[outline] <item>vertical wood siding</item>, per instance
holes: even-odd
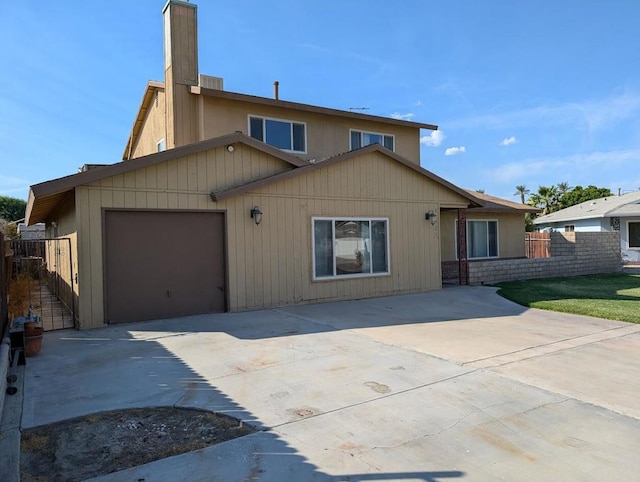
[[[78,239],[83,259],[90,259],[91,263],[84,263],[82,277],[88,292],[83,300],[84,326],[99,326],[103,321],[103,209],[216,210],[225,212],[227,226],[228,300],[231,311],[255,309],[302,303],[359,298],[431,290],[441,287],[439,225],[432,226],[423,216],[430,209],[438,211],[441,205],[466,207],[466,201],[459,195],[377,152],[355,158],[266,186],[253,192],[215,203],[210,198],[209,193],[275,174],[291,168],[280,160],[242,145],[232,153],[220,148],[120,175],[78,188],[77,203],[82,234]],[[314,216],[389,217],[390,275],[374,277],[312,282],[312,220]],[[248,214],[253,205],[258,205],[264,214],[261,225],[256,226]]]
[[[164,90],[156,91],[157,101],[155,97],[147,112],[144,122],[132,151],[132,158],[140,157],[157,152],[157,143],[164,138],[166,143],[165,112],[165,95]]]

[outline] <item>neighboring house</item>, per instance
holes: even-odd
[[[27,240],[41,240],[46,238],[46,232],[45,223],[38,223],[34,225],[27,226],[23,221],[17,224],[17,229],[20,239]]]
[[[526,256],[525,247],[525,214],[540,212],[537,208],[470,190],[466,192],[480,200],[485,205],[466,210],[466,226],[467,256],[469,261],[491,259],[522,258]],[[458,263],[458,212],[454,210],[442,209],[440,224],[443,280],[447,282],[459,282]]]
[[[640,262],[640,190],[619,196],[612,196],[584,202],[538,218],[533,221],[538,231],[547,231],[551,230],[569,232],[573,231],[596,232],[619,231],[621,244],[622,257],[624,262]]]
[[[441,228],[438,215],[464,218],[468,208],[482,207],[479,196],[456,186],[420,167],[419,148],[420,129],[436,129],[433,125],[391,119],[227,92],[203,85],[221,86],[221,81],[199,75],[197,69],[196,6],[171,0],[165,8],[166,82],[149,84],[127,144],[123,162],[99,167],[88,166],[77,174],[31,186],[27,210],[27,223],[46,222],[51,235],[71,239],[79,327],[213,312],[250,310],[294,304],[351,299],[431,290],[441,288]],[[464,251],[457,264],[466,267]]]

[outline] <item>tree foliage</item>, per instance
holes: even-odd
[[[537,191],[531,194],[527,203],[542,210],[541,215],[549,214],[557,211],[586,201],[612,196],[611,191],[607,188],[602,188],[591,185],[585,188],[578,186],[572,188],[565,182],[561,182],[554,186],[539,186]],[[521,186],[516,186],[516,192]]]
[[[25,217],[26,206],[26,202],[21,199],[4,196],[0,196],[0,217],[10,222],[12,221],[16,221]]]

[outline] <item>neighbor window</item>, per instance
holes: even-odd
[[[467,223],[467,255],[469,259],[474,258],[485,258],[498,257],[498,222],[493,220],[469,220]],[[456,244],[456,252],[457,254],[458,226],[458,221],[456,220],[455,236]]]
[[[314,279],[319,279],[388,274],[389,266],[388,219],[322,218],[313,218],[313,243]]]
[[[306,125],[303,123],[298,123],[290,121],[252,116],[251,116],[249,118],[249,130],[250,136],[272,146],[283,150],[302,153],[306,152]]]
[[[394,136],[392,135],[377,133],[352,130],[350,132],[350,138],[351,150],[357,149],[372,144],[379,144],[392,151],[394,151]]]
[[[157,142],[157,152],[161,152],[166,150],[166,143],[164,138]]]
[[[575,230],[575,225],[565,225],[564,228],[564,232],[574,232]]]
[[[636,222],[628,222],[628,230],[629,244],[629,248],[640,248],[640,221]]]

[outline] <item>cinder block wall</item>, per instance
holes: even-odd
[[[622,265],[620,238],[620,232],[574,232],[568,233],[552,232],[551,237],[551,257],[533,259],[525,258],[469,261],[469,280],[471,285],[490,284],[505,281],[524,279],[583,275],[621,271]]]

